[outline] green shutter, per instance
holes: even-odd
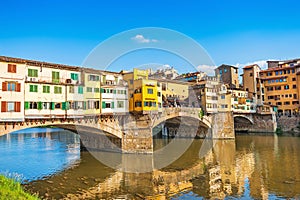
[[[62,102],[62,110],[66,110],[66,102]]]
[[[106,108],[106,104],[103,100],[102,104],[102,108]]]
[[[114,102],[112,102],[112,108],[114,108]]]
[[[85,100],[83,103],[83,108],[85,111],[87,107],[86,102]]]
[[[116,94],[116,90],[113,90],[113,93]]]
[[[32,77],[32,70],[30,69],[28,69],[28,76],[31,77]]]
[[[38,110],[42,110],[42,102],[38,102]]]
[[[101,93],[104,93],[104,89],[102,88],[100,88]]]
[[[29,102],[26,102],[24,103],[25,109],[26,110],[30,109],[29,108]]]
[[[55,108],[55,103],[53,102],[51,102],[51,110],[54,110]]]

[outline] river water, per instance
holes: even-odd
[[[157,169],[148,173],[124,173],[106,166],[93,157],[90,152],[80,152],[80,141],[78,135],[61,129],[35,128],[13,133],[0,137],[0,173],[12,177],[18,177],[22,182],[26,190],[32,193],[38,193],[41,198],[47,199],[171,199],[273,199],[300,198],[300,137],[279,137],[271,135],[238,135],[235,141],[214,141],[214,148],[208,152],[204,158],[199,158],[199,151],[204,141],[200,139],[195,140],[184,154],[173,163],[161,169]],[[168,143],[169,139],[154,139],[154,145],[156,149],[161,148]],[[187,139],[179,139],[183,142]]]

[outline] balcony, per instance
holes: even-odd
[[[76,85],[80,84],[80,81],[76,80],[69,79],[63,78],[56,79],[52,79],[52,77],[41,76],[37,77],[30,77],[26,76],[25,78],[25,82],[28,83],[47,83],[52,84],[69,85]]]
[[[102,82],[101,81],[101,86],[121,86],[126,87],[128,85],[126,81],[122,80],[121,80],[117,82],[113,80],[107,80]]]

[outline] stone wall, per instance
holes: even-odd
[[[233,139],[235,138],[234,127],[234,121],[232,112],[218,112],[220,113],[213,114],[212,117],[212,123],[211,130],[212,138],[217,139]]]
[[[298,125],[300,128],[299,122],[300,124],[300,117],[292,117],[282,116],[279,118],[277,118],[278,128],[279,128],[284,132],[299,132],[299,130]]]

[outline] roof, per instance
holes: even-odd
[[[254,67],[254,66],[258,66],[260,69],[260,66],[256,64],[251,64],[253,65],[248,65],[242,68],[245,69],[250,69]]]
[[[228,67],[238,69],[238,67],[230,65],[224,64],[223,64],[218,67],[216,68],[218,69],[222,67]]]
[[[87,68],[79,66],[73,66],[69,65],[61,64],[46,62],[39,61],[26,59],[9,57],[5,56],[0,56],[0,62],[9,62],[13,63],[22,64],[33,66],[44,67],[60,69],[64,69],[74,71],[82,71],[99,74],[101,73],[118,74],[119,74],[118,72],[114,72],[102,70],[99,70],[91,68]]]

